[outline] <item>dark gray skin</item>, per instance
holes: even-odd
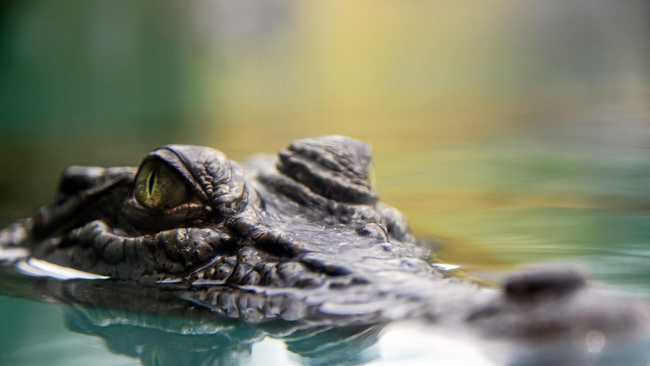
[[[535,270],[509,276],[501,289],[487,288],[446,275],[431,264],[432,251],[417,244],[401,212],[380,202],[369,181],[371,153],[368,145],[343,136],[297,140],[275,157],[261,156],[241,165],[227,159],[223,153],[207,147],[172,145],[152,151],[138,168],[97,168],[71,167],[64,173],[56,203],[41,209],[35,216],[17,223],[0,232],[0,248],[26,248],[28,256],[91,273],[109,276],[111,280],[172,291],[174,298],[189,305],[190,313],[198,307],[215,314],[256,323],[275,319],[329,323],[364,324],[418,317],[456,325],[464,323],[489,334],[530,338],[571,334],[597,329],[605,333],[646,334],[648,321],[647,306],[639,301],[618,300],[593,288],[579,271],[563,268]],[[98,297],[98,291],[56,292],[61,301],[136,310],[144,303],[148,309],[159,299],[158,291],[153,299],[112,300],[116,296]]]
[[[379,202],[368,180],[371,157],[368,145],[343,137],[298,140],[279,155],[277,161],[270,157],[260,157],[243,166],[227,159],[222,153],[207,147],[173,145],[154,150],[144,160],[142,166],[162,164],[167,168],[158,175],[173,175],[170,195],[185,192],[174,204],[157,207],[147,207],[138,197],[138,180],[145,181],[144,173],[132,168],[71,167],[64,173],[58,197],[54,205],[43,208],[38,214],[4,233],[2,239],[3,245],[27,245],[33,256],[61,265],[118,279],[144,283],[173,282],[210,284],[257,285],[276,287],[315,287],[331,283],[369,282],[375,271],[405,270],[430,275],[429,251],[417,246],[402,215],[396,210]]]

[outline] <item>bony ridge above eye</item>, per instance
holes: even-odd
[[[144,162],[140,168],[136,178],[134,193],[135,199],[143,206],[150,209],[161,210],[173,208],[187,202],[189,198],[187,186],[180,176],[166,164],[156,159],[151,159]]]

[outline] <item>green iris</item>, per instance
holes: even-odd
[[[135,199],[142,205],[148,208],[155,209],[167,209],[175,207],[187,201],[188,194],[187,189],[185,184],[177,174],[165,164],[156,160],[149,160],[142,165],[137,176],[135,186]]]

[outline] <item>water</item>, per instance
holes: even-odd
[[[312,337],[301,341],[299,336],[264,336],[263,332],[230,324],[213,329],[194,329],[195,335],[186,329],[182,335],[173,333],[174,325],[183,325],[183,320],[164,320],[164,328],[154,328],[155,318],[149,319],[151,328],[122,325],[93,325],[77,309],[0,296],[2,312],[11,311],[13,316],[3,321],[2,345],[6,347],[0,360],[7,365],[86,365],[90,363],[101,365],[222,365],[236,364],[249,365],[328,365],[335,364],[358,365],[423,365],[435,362],[446,365],[461,365],[470,362],[474,365],[495,365],[497,361],[478,351],[472,339],[461,337],[450,339],[449,333],[427,329],[415,324],[398,324],[351,331],[340,330],[331,334],[314,331]],[[20,340],[22,334],[33,334],[29,337],[34,343],[26,344]],[[94,320],[101,318],[101,310],[94,310]]]
[[[482,366],[505,365],[521,366],[548,365],[648,365],[650,338],[624,342],[608,338],[598,332],[589,332],[582,338],[568,338],[547,342],[538,341],[513,343],[482,338],[459,329],[452,329],[413,321],[363,326],[293,326],[289,324],[279,324],[252,326],[230,320],[179,318],[171,316],[164,317],[141,313],[81,306],[68,306],[24,299],[18,297],[0,296],[0,309],[3,315],[3,332],[0,336],[3,352],[0,358],[3,365],[85,365],[89,363],[103,365],[353,365],[380,366],[411,365],[475,365]]]

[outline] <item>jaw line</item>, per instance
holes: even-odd
[[[99,275],[121,280],[135,280],[149,278],[146,282],[175,283],[186,280],[188,274],[213,262],[218,254],[222,245],[231,238],[226,232],[213,227],[202,227],[179,228],[138,236],[131,236],[114,229],[102,220],[95,220],[68,233],[65,237],[53,242],[53,246],[37,256],[40,260],[56,263],[60,266],[81,272]],[[52,260],[52,256],[58,256],[57,251],[94,251],[97,259],[86,265],[76,265],[66,260]],[[120,275],[121,262],[135,267],[134,274]],[[61,252],[62,258],[66,258],[65,252]],[[145,277],[134,277],[140,274]],[[69,242],[74,245],[64,245]],[[63,242],[64,246],[57,244]]]
[[[78,279],[91,280],[103,280],[110,279],[110,277],[89,272],[82,271],[48,262],[37,258],[27,258],[29,259],[19,261],[16,265],[16,269],[21,273],[34,277],[42,277],[53,278],[59,280],[74,280]]]

